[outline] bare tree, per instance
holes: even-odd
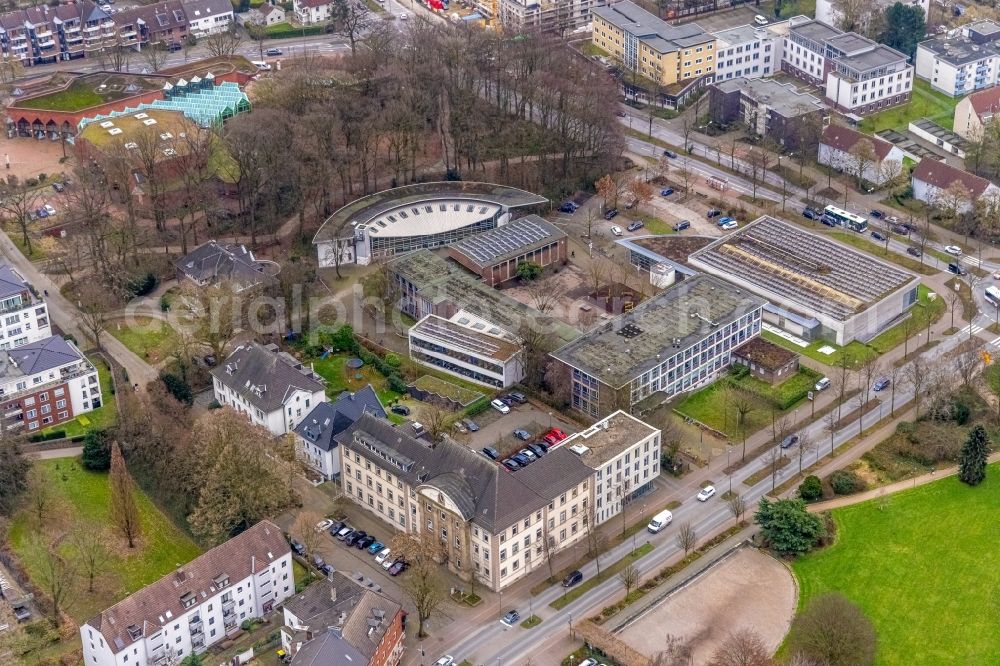
[[[82,574],[87,578],[87,591],[93,594],[95,579],[105,571],[107,563],[110,559],[110,553],[106,544],[106,537],[101,531],[90,528],[79,527],[73,531],[71,538],[74,546],[75,556]]]
[[[871,400],[873,395],[872,387],[876,379],[882,375],[883,366],[879,359],[878,355],[873,352],[867,355],[861,361],[858,371],[859,380],[862,384],[859,396],[860,407],[858,420],[859,430],[859,436],[863,431],[863,425],[864,415]]]
[[[115,305],[113,298],[110,292],[98,282],[91,281],[82,285],[77,294],[80,313],[80,321],[87,331],[98,349],[103,349],[101,335],[105,330],[111,312]]]
[[[766,457],[766,461],[770,468],[771,474],[772,486],[771,490],[773,491],[776,486],[776,479],[777,473],[780,468],[779,464],[783,457],[780,448],[776,445],[771,447]]]
[[[438,609],[445,598],[443,584],[439,577],[436,559],[439,555],[440,548],[434,535],[423,532],[419,535],[399,534],[391,540],[391,549],[405,558],[410,564],[410,570],[402,585],[403,590],[414,604],[418,618],[417,638],[427,637],[424,628],[425,623]]]
[[[625,589],[625,598],[627,599],[633,589],[638,585],[640,576],[638,568],[634,564],[630,563],[619,572],[618,577],[619,581]]]
[[[862,139],[856,143],[849,152],[849,160],[851,171],[857,180],[857,186],[859,190],[863,190],[863,183],[867,173],[876,165],[878,160],[874,145],[872,141],[867,139]],[[845,190],[845,200],[846,198],[846,188]]]
[[[677,546],[684,551],[685,557],[694,548],[697,543],[697,534],[696,529],[692,526],[690,522],[685,522],[679,526],[675,539]]]
[[[163,67],[167,60],[169,53],[163,43],[152,43],[140,51],[140,56],[153,73],[157,72]]]
[[[314,552],[323,540],[323,534],[314,528],[323,518],[322,514],[316,511],[307,510],[299,513],[294,522],[289,533],[296,538],[305,548],[307,552]]]
[[[77,572],[75,560],[63,556],[59,551],[57,544],[46,542],[42,536],[36,534],[31,537],[29,548],[31,558],[35,565],[33,579],[46,595],[51,605],[53,623],[57,625],[61,624],[60,618],[64,603],[72,596]]]
[[[744,516],[747,508],[747,503],[745,499],[742,495],[734,494],[727,500],[727,505],[730,511],[739,524],[742,525]]]
[[[808,433],[802,432],[799,439],[798,446],[798,473],[801,474],[803,467],[803,461],[805,454],[811,451],[815,448],[815,444]]]
[[[841,594],[835,592],[823,594],[813,599],[805,609],[799,613],[793,622],[787,642],[793,652],[799,652],[825,663],[846,666],[866,666],[874,662],[877,645],[875,630],[871,622],[858,607]]]
[[[747,419],[749,415],[757,409],[756,404],[749,395],[741,391],[734,391],[731,395],[731,404],[737,415],[737,428],[742,440],[742,453],[741,460],[745,460],[746,456],[747,430]]]
[[[204,45],[206,50],[210,56],[218,58],[229,58],[235,55],[243,41],[242,36],[234,23],[229,29],[212,33],[201,39],[200,43]]]
[[[120,533],[127,540],[129,549],[134,548],[141,531],[141,524],[139,511],[135,499],[135,492],[134,483],[128,471],[122,454],[120,445],[116,442],[112,442],[111,463],[109,478],[110,490],[110,514],[113,522]]]
[[[33,254],[31,238],[29,232],[29,226],[38,201],[39,191],[19,183],[16,176],[9,176],[6,182],[0,180],[0,212],[3,216],[5,222],[12,222],[19,227],[22,237],[22,243],[26,249],[29,257]]]
[[[333,23],[338,33],[344,35],[348,40],[353,56],[356,52],[357,43],[361,37],[377,20],[364,2],[360,0],[334,0],[332,7],[333,12]]]
[[[919,356],[912,360],[907,367],[906,376],[908,382],[913,391],[914,396],[913,400],[914,404],[914,421],[919,420],[921,408],[925,400],[923,392],[932,372],[932,365]]]
[[[772,666],[774,663],[771,657],[770,651],[761,636],[753,630],[748,628],[744,628],[730,633],[724,641],[714,652],[708,666]]]

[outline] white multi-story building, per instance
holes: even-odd
[[[203,652],[241,630],[240,625],[246,619],[263,617],[295,592],[291,552],[279,527],[268,521],[262,521],[241,534],[214,548],[105,610],[80,627],[85,666],[164,666],[177,663],[192,654]]]
[[[751,78],[770,77],[781,68],[781,52],[784,40],[782,34],[787,32],[787,21],[764,27],[745,25],[713,33],[717,40],[717,52],[715,70],[715,82],[738,78]]]
[[[0,401],[4,416],[3,422],[6,429],[24,428],[30,432],[63,423],[103,405],[98,371],[74,344],[57,335],[45,339],[29,343],[8,351],[0,351]]]
[[[557,446],[564,446],[579,456],[586,465],[594,470],[595,501],[594,506],[595,523],[600,524],[621,513],[625,506],[651,490],[660,470],[660,430],[636,418],[624,411],[618,410],[585,430],[569,437]]]
[[[877,112],[889,107],[908,103],[912,91],[913,71],[906,55],[852,32],[845,33],[829,25],[803,17],[793,17],[789,22],[789,30],[782,53],[781,69],[812,84],[824,88],[827,100],[843,113],[861,115]]]
[[[526,467],[512,471],[474,451],[446,438],[432,449],[386,421],[365,413],[348,429],[337,437],[341,453],[342,485],[345,495],[393,528],[407,533],[435,535],[442,543],[444,557],[452,571],[467,580],[473,576],[494,591],[505,588],[537,568],[546,566],[546,552],[561,551],[586,537],[587,516],[593,500],[593,471],[565,447],[558,447]]]
[[[333,402],[320,401],[295,429],[296,441],[296,453],[299,460],[329,481],[340,474],[340,455],[335,437],[356,421],[362,413],[369,413],[379,418],[386,418],[387,414],[374,389],[370,384],[354,393],[345,392]]]
[[[308,25],[327,22],[333,17],[333,4],[332,0],[293,0],[293,11],[299,22]]]
[[[181,0],[189,22],[189,33],[196,37],[222,32],[228,29],[234,20],[234,12],[232,3],[227,0]]]
[[[918,44],[915,59],[917,76],[930,82],[932,88],[951,96],[959,96],[1000,83],[1000,24],[986,20],[968,24],[952,32],[923,41]]]
[[[523,353],[520,341],[512,334],[461,309],[450,320],[433,314],[427,315],[409,330],[409,353],[412,360],[473,382],[494,388],[505,388],[520,381],[524,375]]]
[[[22,276],[9,266],[0,264],[0,350],[7,350],[50,337],[52,335],[46,303],[34,295],[31,288]]]
[[[291,432],[316,405],[325,399],[325,382],[320,376],[290,355],[279,351],[276,345],[265,346],[252,342],[236,348],[225,361],[212,369],[214,396],[220,405],[231,407],[244,414],[254,423],[264,427],[277,437]]]
[[[652,407],[677,394],[708,384],[729,366],[731,350],[760,333],[763,299],[708,275],[697,275],[683,280],[617,318],[583,335],[553,352],[551,356],[564,366],[565,378],[571,385],[571,407],[592,417],[602,417],[620,409],[632,409],[642,402]]]

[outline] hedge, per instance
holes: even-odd
[[[297,28],[292,26],[288,23],[282,23],[268,27],[266,34],[268,39],[292,38],[296,37],[320,35],[325,33],[326,25],[311,26],[307,26],[303,28]]]
[[[465,415],[468,417],[472,417],[482,413],[489,409],[491,401],[488,397],[484,396],[471,404],[465,411]]]
[[[57,430],[46,433],[41,433],[35,434],[30,437],[30,442],[43,442],[52,440],[65,438],[66,434],[66,430]]]

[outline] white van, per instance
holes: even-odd
[[[767,25],[769,22],[767,18],[759,14],[754,17],[754,21],[757,25],[762,26]]]
[[[816,383],[814,387],[815,391],[820,392],[830,387],[831,381],[829,378],[824,376],[818,381]]]
[[[266,62],[262,61],[251,61],[251,64],[255,65],[259,70],[265,71],[269,71],[272,69],[271,65]]]
[[[657,533],[667,526],[672,522],[672,513],[668,510],[664,510],[653,517],[647,526],[647,530],[652,533]]]

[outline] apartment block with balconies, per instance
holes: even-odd
[[[7,350],[50,337],[51,327],[46,303],[35,295],[31,286],[10,266],[0,264],[0,350]]]
[[[268,521],[262,521],[236,537],[212,549],[157,581],[110,607],[80,627],[85,666],[164,666],[177,663],[192,654],[199,654],[238,632],[243,621],[266,615],[295,593],[291,551],[279,527]]]
[[[917,76],[928,81],[933,89],[955,97],[1000,84],[1000,25],[991,21],[977,21],[954,31],[918,43],[915,60]]]

